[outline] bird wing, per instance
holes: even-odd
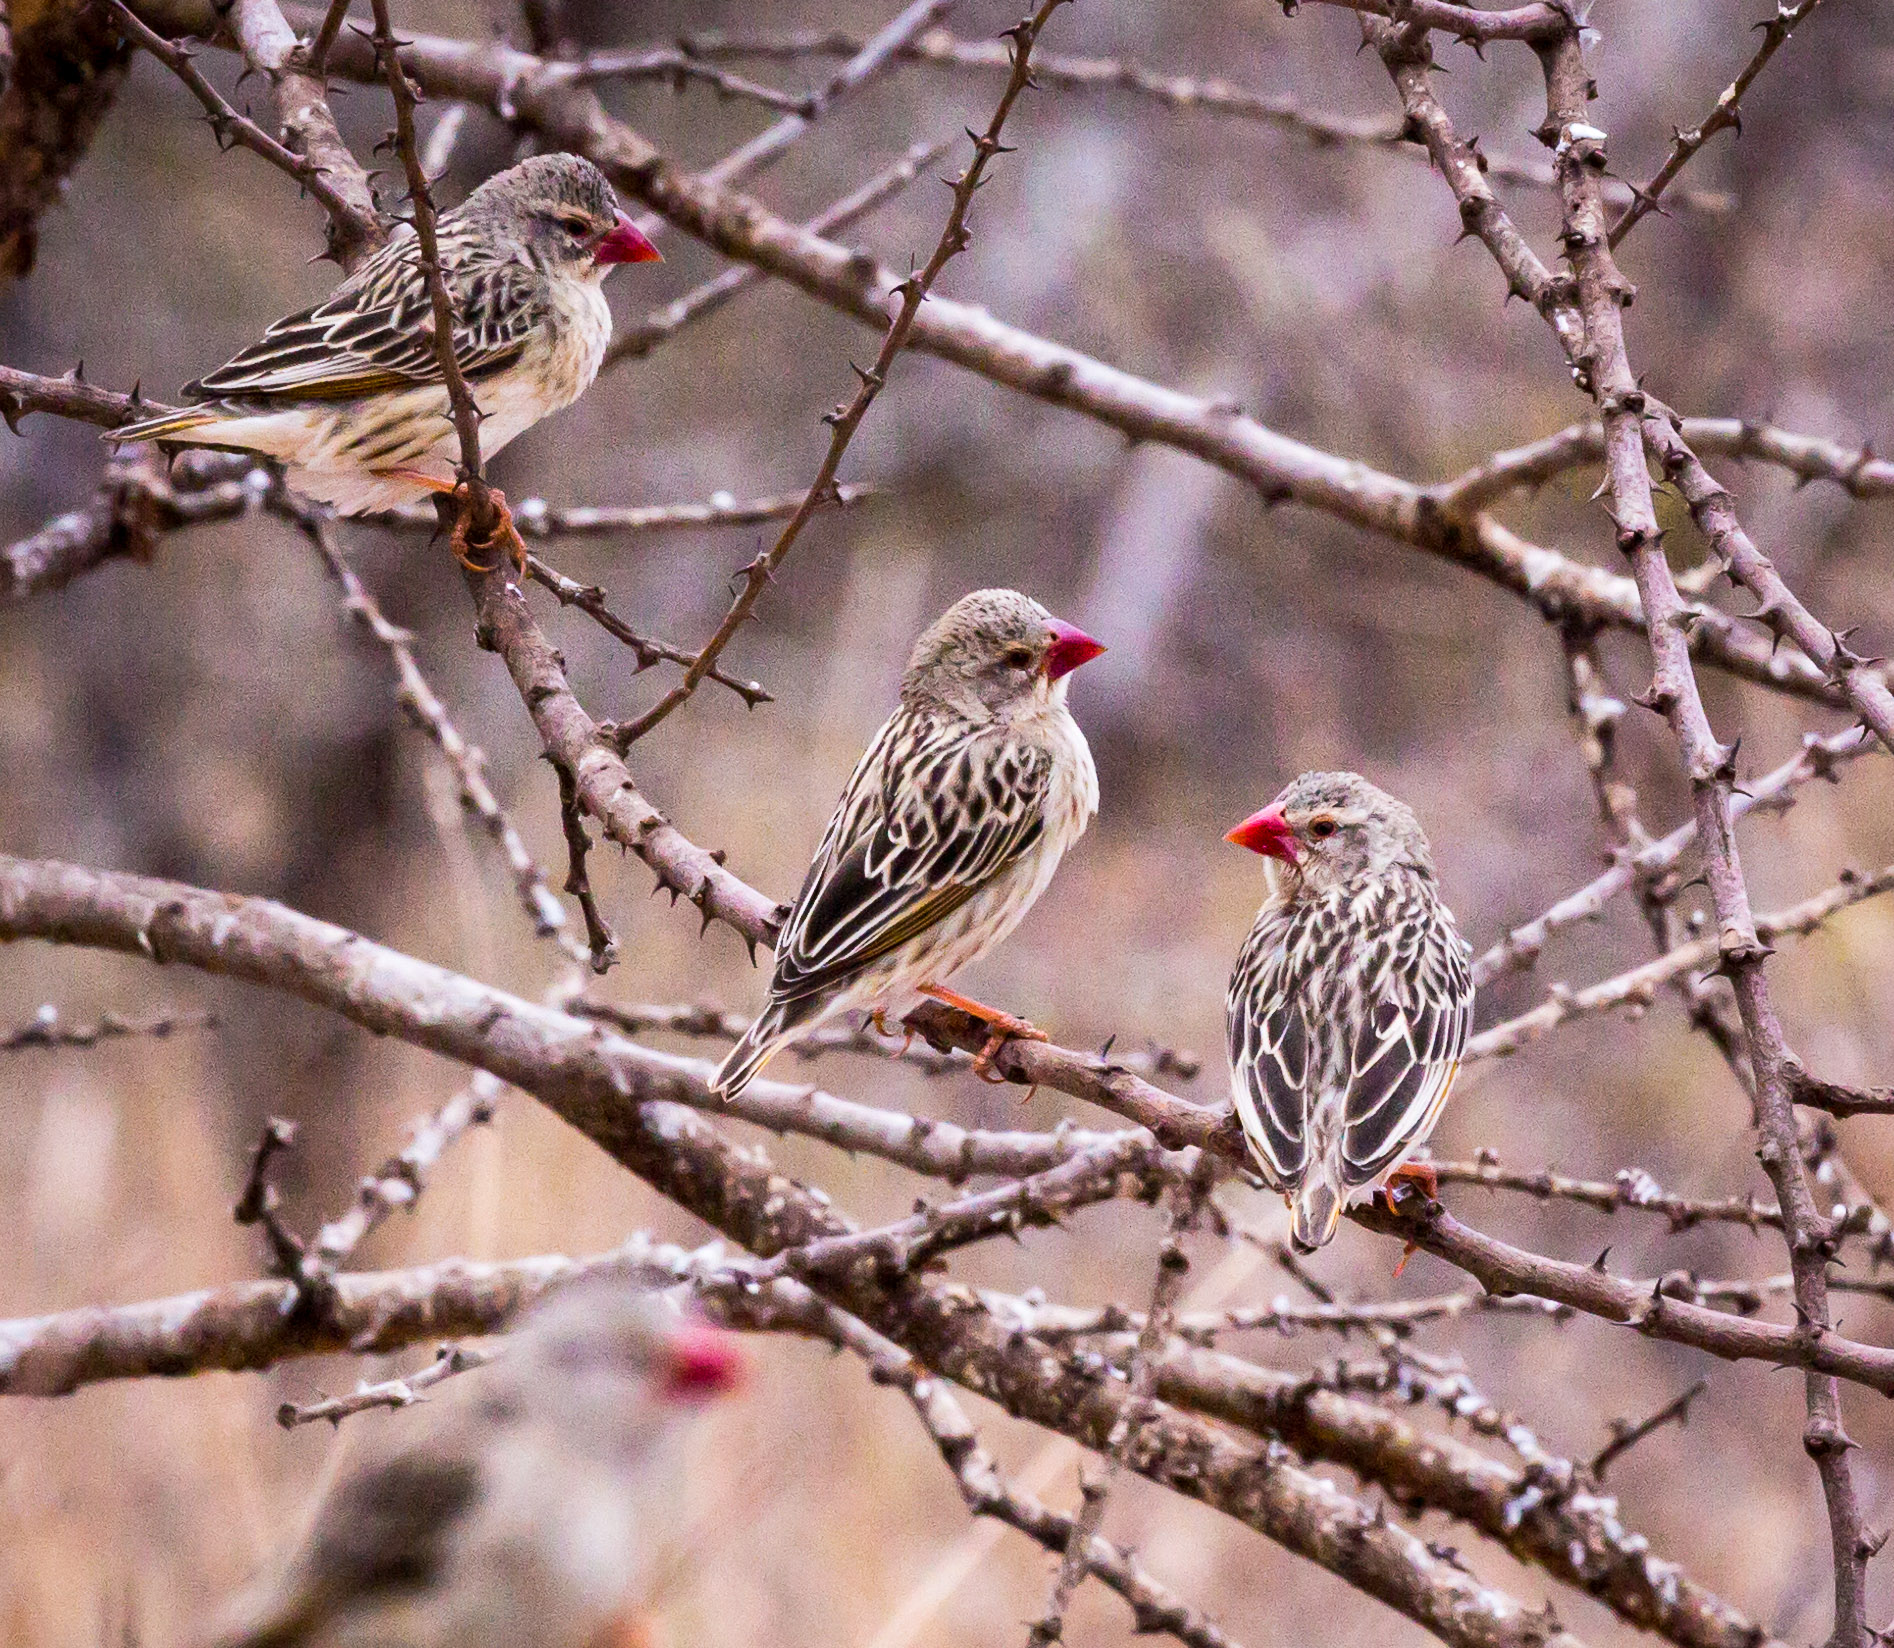
[[[481,1467],[469,1451],[424,1443],[396,1453],[346,1477],[324,1503],[305,1546],[286,1575],[259,1604],[243,1609],[216,1638],[216,1648],[291,1648],[323,1637],[323,1628],[337,1611],[371,1605],[377,1596],[394,1591],[417,1591],[437,1577],[457,1528],[477,1501]]]
[[[1374,936],[1374,955],[1352,1047],[1341,1134],[1343,1177],[1350,1186],[1368,1183],[1390,1168],[1431,1131],[1456,1075],[1471,1026],[1473,998],[1469,951],[1445,909],[1429,897],[1403,906]]]
[[[948,916],[1031,848],[1042,833],[1053,760],[1047,750],[1000,730],[929,720],[897,711],[864,754],[833,816],[794,906],[776,956],[771,992],[778,1001],[820,993],[852,976]]]
[[[1309,1140],[1306,1126],[1311,1043],[1310,1016],[1305,1010],[1302,986],[1308,970],[1297,921],[1267,910],[1254,925],[1232,973],[1226,1006],[1226,1024],[1233,1095],[1243,1129],[1266,1179],[1278,1189],[1294,1189],[1306,1170]]]
[[[431,304],[414,236],[409,232],[396,237],[325,301],[271,325],[260,340],[183,391],[192,400],[228,398],[295,401],[341,399],[443,381],[433,340]],[[472,382],[513,362],[547,314],[542,282],[525,264],[479,256],[462,232],[443,226],[440,258],[455,312],[454,345],[461,372]]]
[[[1468,950],[1444,907],[1430,897],[1393,899],[1349,922],[1342,911],[1322,904],[1260,917],[1231,977],[1227,1022],[1233,1097],[1263,1173],[1278,1189],[1295,1189],[1309,1168],[1315,1108],[1340,1088],[1341,1171],[1350,1187],[1373,1180],[1430,1131],[1451,1086],[1470,1030],[1473,996]]]

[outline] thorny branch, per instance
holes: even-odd
[[[305,156],[324,186],[317,197],[328,213],[327,254],[349,271],[386,241],[386,231],[376,205],[370,180],[339,133],[321,76],[307,65],[302,47],[275,0],[233,0],[228,9],[228,26],[250,67],[266,76],[271,83],[284,147]],[[224,18],[213,12],[214,22],[200,31],[206,39],[223,33]]]
[[[42,1005],[29,1023],[11,1031],[0,1032],[0,1054],[30,1049],[88,1049],[113,1040],[147,1038],[161,1041],[181,1032],[217,1027],[215,1015],[201,1011],[164,1012],[130,1019],[108,1011],[90,1023],[68,1023],[62,1020],[57,1008],[49,1003]]]
[[[1273,126],[1302,138],[1315,147],[1364,147],[1424,158],[1396,123],[1341,117],[1304,108],[1292,98],[1269,95],[1218,77],[1199,78],[1155,69],[1132,59],[1038,54],[1033,76],[1045,89],[1075,91],[1115,90],[1127,92],[1175,112],[1199,111]],[[679,48],[694,59],[760,58],[781,61],[817,56],[847,56],[861,49],[860,39],[842,30],[801,30],[769,35],[700,30],[680,36]],[[925,32],[900,49],[904,62],[988,72],[1010,68],[1010,55],[1002,42],[958,38],[942,27]],[[1552,167],[1538,160],[1486,153],[1489,175],[1501,181],[1548,190],[1556,185]],[[1685,189],[1676,197],[1684,206],[1709,216],[1723,216],[1734,210],[1735,200],[1724,192]],[[1615,203],[1629,206],[1635,198],[1629,184],[1609,183]],[[583,60],[588,65],[610,60],[610,54],[594,54]]]
[[[952,198],[946,224],[926,264],[894,289],[901,302],[870,369],[854,368],[861,383],[853,399],[824,417],[833,429],[828,449],[802,504],[768,550],[740,570],[744,582],[720,626],[695,657],[681,681],[640,717],[615,731],[615,741],[621,754],[680,707],[695,691],[741,626],[750,619],[762,594],[816,511],[833,501],[840,464],[914,327],[915,319],[945,265],[971,243],[968,215],[992,159],[1007,151],[999,136],[1016,101],[1031,82],[1031,55],[1041,28],[1064,0],[1047,0],[1008,33],[1013,49],[1013,70],[986,129],[973,138],[974,156],[952,185]]]
[[[739,264],[727,269],[668,304],[649,313],[643,321],[616,335],[607,349],[602,370],[626,359],[641,359],[691,325],[714,313],[742,292],[762,283],[765,277],[759,268]],[[805,223],[806,232],[823,236],[851,225],[907,188],[923,171],[941,158],[952,145],[945,142],[912,144],[901,160]],[[868,489],[844,484],[835,490],[844,503]],[[790,509],[800,502],[801,494],[788,501]]]
[[[327,512],[279,487],[271,506],[294,522],[316,548],[330,577],[342,589],[344,613],[387,652],[397,675],[397,701],[415,727],[435,745],[454,776],[463,809],[479,822],[504,857],[518,896],[539,937],[564,936],[565,913],[509,817],[494,795],[486,778],[486,754],[461,734],[415,661],[412,634],[387,620],[334,541],[333,522]]]
[[[1161,1248],[1148,1311],[1131,1350],[1126,1371],[1126,1401],[1106,1440],[1104,1472],[1081,1471],[1081,1507],[1071,1524],[1046,1607],[1027,1633],[1028,1648],[1047,1648],[1063,1639],[1064,1617],[1073,1595],[1091,1566],[1091,1552],[1101,1526],[1110,1488],[1151,1414],[1160,1357],[1172,1332],[1175,1310],[1191,1265],[1182,1240],[1194,1228],[1210,1186],[1207,1173],[1201,1169],[1175,1190],[1170,1227]]]
[[[1715,134],[1728,128],[1741,135],[1740,100],[1783,43],[1822,0],[1777,0],[1775,14],[1760,26],[1764,39],[1736,79],[1720,94],[1709,114],[1690,129],[1677,128],[1671,150],[1658,170],[1646,184],[1633,190],[1633,201],[1609,228],[1608,248],[1613,251],[1644,216],[1653,211],[1664,212],[1660,200],[1679,173]]]
[[[1579,386],[1597,402],[1603,426],[1606,485],[1619,547],[1633,565],[1655,668],[1646,702],[1669,722],[1689,778],[1706,876],[1717,919],[1716,955],[1737,996],[1761,1142],[1758,1153],[1782,1208],[1800,1319],[1819,1340],[1828,1330],[1826,1264],[1836,1238],[1832,1226],[1817,1212],[1803,1171],[1783,1040],[1762,968],[1769,949],[1755,928],[1733,833],[1734,750],[1718,742],[1707,718],[1690,658],[1687,609],[1665,558],[1645,457],[1647,400],[1626,353],[1621,312],[1632,291],[1612,260],[1598,178],[1606,164],[1606,135],[1587,122],[1590,85],[1575,22],[1541,44],[1548,112],[1542,134],[1559,163],[1568,280],[1554,279],[1480,179],[1427,78],[1431,63],[1426,41],[1407,30],[1378,24],[1370,32],[1413,123],[1424,132],[1436,166],[1454,189],[1467,223],[1506,273],[1512,290],[1532,303],[1555,331]],[[1866,1640],[1863,1581],[1870,1544],[1864,1540],[1832,1370],[1810,1367],[1805,1447],[1817,1465],[1830,1515],[1835,1573],[1835,1625],[1829,1648],[1862,1648]]]
[[[1297,1459],[1343,1463],[1405,1506],[1435,1506],[1681,1645],[1756,1648],[1764,1633],[1650,1553],[1594,1488],[1615,1455],[1686,1410],[1696,1388],[1618,1435],[1586,1468],[1560,1458],[1443,1361],[1404,1342],[1419,1324],[1482,1309],[1593,1316],[1717,1355],[1804,1368],[1809,1378],[1808,1448],[1820,1471],[1835,1534],[1836,1648],[1865,1643],[1860,1574],[1877,1543],[1859,1524],[1834,1379],[1894,1392],[1890,1352],[1841,1337],[1825,1316],[1828,1287],[1889,1296],[1885,1281],[1826,1275],[1844,1240],[1887,1241],[1886,1216],[1853,1190],[1826,1123],[1798,1134],[1792,1104],[1878,1114],[1889,1100],[1810,1077],[1788,1052],[1761,975],[1767,943],[1888,882],[1849,879],[1777,919],[1752,917],[1730,826],[1867,748],[1862,728],[1822,738],[1744,791],[1698,700],[1692,658],[1859,715],[1886,743],[1894,717],[1884,673],[1804,608],[1754,546],[1695,450],[1759,458],[1866,498],[1894,489],[1894,465],[1762,425],[1678,418],[1631,381],[1616,310],[1629,296],[1608,256],[1817,0],[1780,7],[1756,61],[1607,233],[1603,135],[1587,124],[1574,10],[1565,3],[1483,10],[1432,0],[1324,0],[1366,13],[1405,104],[1403,125],[1327,133],[1338,141],[1424,141],[1475,232],[1556,334],[1601,418],[1424,488],[1285,440],[1232,408],[1175,395],[925,292],[964,234],[966,208],[1027,70],[1020,40],[1005,100],[977,147],[930,270],[904,284],[820,237],[913,176],[916,156],[799,232],[721,187],[783,149],[839,96],[905,55],[984,65],[991,49],[920,32],[945,5],[912,4],[819,93],[795,99],[694,63],[559,62],[431,39],[397,47],[381,0],[372,58],[339,30],[348,5],[334,0],[306,54],[271,0],[236,0],[235,33],[303,125],[285,148],[247,122],[237,139],[324,189],[322,71],[388,77],[450,383],[451,334],[403,74],[602,161],[617,181],[720,250],[746,261],[623,339],[638,354],[766,271],[873,325],[902,297],[855,422],[904,340],[1139,437],[1166,440],[1283,497],[1481,572],[1560,626],[1614,861],[1608,871],[1482,956],[1482,977],[1531,963],[1550,934],[1632,888],[1653,918],[1660,958],[1488,1032],[1490,1053],[1591,1006],[1638,1005],[1658,983],[1711,963],[1732,982],[1775,1205],[1666,1192],[1632,1169],[1610,1183],[1445,1163],[1440,1177],[1668,1218],[1782,1227],[1790,1276],[1708,1283],[1685,1271],[1639,1282],[1508,1247],[1431,1204],[1358,1216],[1463,1268],[1487,1289],[1433,1300],[1242,1309],[1173,1319],[1163,1284],[1144,1315],[969,1292],[927,1275],[953,1247],[1061,1219],[1092,1200],[1185,1193],[1214,1159],[1244,1164],[1226,1115],[1162,1091],[1165,1064],[1011,1043],[997,1068],[1098,1104],[1139,1124],[1118,1133],[968,1131],[785,1084],[760,1081],[722,1115],[868,1152],[955,1185],[987,1173],[1005,1181],[866,1231],[704,1121],[706,1065],[641,1048],[586,1018],[521,1002],[274,906],[57,866],[0,859],[0,933],[105,945],[253,979],[480,1067],[475,1083],[364,1185],[358,1207],[306,1247],[275,1218],[267,1168],[286,1138],[266,1133],[239,1209],[264,1229],[286,1282],[0,1327],[0,1391],[59,1391],[96,1378],[262,1364],[281,1355],[488,1331],[547,1278],[606,1262],[689,1283],[735,1324],[845,1342],[913,1401],[972,1509],[1004,1518],[1125,1594],[1140,1624],[1210,1648],[1226,1639],[1094,1532],[1103,1492],[1063,1519],[1003,1484],[932,1369],[1241,1519],[1465,1648],[1572,1644],[1553,1612],[1534,1613],[1302,1468]],[[621,1255],[350,1278],[337,1270],[502,1079],[519,1082],[647,1180],[760,1256],[757,1262],[630,1244]],[[584,880],[585,810],[711,919],[767,944],[779,909],[674,830],[638,792],[515,589],[475,576],[483,638],[503,654],[560,775],[572,875],[597,956],[603,925]],[[1560,189],[1569,275],[1546,267],[1481,180],[1505,172],[1460,142],[1428,85],[1427,32],[1532,45],[1546,68],[1554,165],[1517,171]],[[5,552],[0,595],[46,588],[188,520],[242,514],[266,493],[249,469],[174,488],[150,469],[113,479],[94,507]],[[643,72],[692,76],[788,113],[700,179],[683,177],[580,90],[590,79]],[[1693,821],[1653,841],[1610,765],[1617,716],[1591,642],[1606,627],[1647,634],[1657,666],[1648,702],[1669,718],[1693,783]],[[1630,580],[1518,539],[1485,511],[1513,489],[1602,458]],[[1754,594],[1781,654],[1678,590],[1658,545],[1644,451],[1679,489],[1731,578]],[[1203,1347],[1218,1334],[1257,1327],[1367,1332],[1383,1358],[1291,1377]],[[1119,63],[1086,62],[1067,77],[1278,120],[1323,140],[1322,122]],[[47,410],[113,425],[137,405],[82,383],[0,371],[0,413]],[[764,696],[714,669],[738,614],[696,655],[638,637],[591,591],[545,569],[542,581],[654,661]],[[1440,1407],[1518,1454],[1517,1471],[1388,1414],[1386,1398]],[[1665,940],[1690,848],[1703,857],[1718,927],[1681,945]],[[299,1420],[405,1403],[459,1365],[453,1353],[419,1374],[293,1411]],[[727,1035],[729,1014],[622,1008],[619,1027]],[[636,512],[540,512],[536,530],[608,530]],[[946,1010],[930,1010],[925,1029],[944,1047],[979,1045],[981,1031]],[[463,389],[454,406],[469,480],[479,484],[476,415]],[[350,158],[327,205],[338,242],[355,222]],[[188,58],[150,30],[127,24],[198,93]],[[793,512],[783,548],[835,478],[832,461]],[[1753,1319],[1786,1289],[1794,1291],[1795,1327]],[[839,1029],[808,1050],[889,1046]],[[192,3],[138,7],[171,30]],[[223,137],[240,117],[198,94]],[[1059,1592],[1035,1637],[1058,1636]]]
[[[394,147],[404,169],[418,257],[430,303],[433,344],[445,386],[460,450],[459,480],[466,493],[462,508],[469,541],[491,542],[498,516],[484,474],[479,429],[482,414],[460,369],[455,347],[456,315],[441,267],[436,228],[437,220],[427,176],[419,154],[414,124],[415,94],[402,68],[386,0],[372,0],[375,25],[372,42],[377,63],[391,94],[395,112]]]
[[[277,1421],[285,1430],[323,1419],[338,1427],[344,1417],[374,1409],[400,1409],[424,1400],[426,1391],[454,1376],[487,1365],[496,1353],[484,1349],[443,1345],[432,1362],[410,1374],[375,1382],[361,1382],[354,1391],[342,1397],[324,1397],[308,1405],[285,1402],[277,1410]]]

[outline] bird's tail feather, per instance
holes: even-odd
[[[176,438],[193,430],[221,421],[219,413],[209,409],[186,409],[166,413],[106,431],[103,438],[113,443],[132,443]]]
[[[1303,1253],[1314,1252],[1333,1238],[1344,1204],[1344,1198],[1333,1186],[1313,1176],[1296,1193],[1293,1199],[1291,1238],[1296,1249]]]
[[[788,1038],[789,1028],[785,1023],[785,1010],[781,1004],[771,1004],[749,1027],[720,1065],[710,1084],[714,1095],[726,1102],[738,1094]]]

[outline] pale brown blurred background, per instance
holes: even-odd
[[[1592,872],[1601,837],[1565,712],[1557,638],[1518,602],[1463,573],[1257,497],[1221,475],[919,357],[902,360],[843,470],[887,496],[814,526],[729,660],[778,695],[754,714],[710,688],[633,754],[646,792],[754,884],[787,896],[919,626],[969,587],[1013,583],[1112,644],[1072,693],[1101,764],[1104,814],[1017,938],[967,982],[1078,1045],[1156,1037],[1206,1055],[1194,1096],[1219,1095],[1222,985],[1261,885],[1220,833],[1305,766],[1357,766],[1418,808],[1465,930],[1481,946]],[[1163,383],[1228,396],[1285,433],[1429,481],[1580,412],[1545,326],[1516,304],[1423,165],[1113,94],[1044,93],[1023,103],[947,291]],[[171,538],[152,567],[120,563],[0,618],[0,846],[267,895],[528,994],[552,977],[487,849],[464,833],[436,760],[397,717],[383,660],[348,629],[306,543],[263,520]],[[261,1255],[228,1214],[264,1114],[303,1124],[286,1180],[291,1219],[313,1227],[461,1073],[274,996],[128,962],[26,946],[0,955],[0,1028],[53,1001],[65,1015],[210,1005],[217,1032],[0,1063],[0,1316],[152,1296],[258,1273]],[[1894,59],[1874,7],[1832,0],[1791,44],[1689,177],[1740,194],[1740,216],[1647,220],[1625,247],[1633,359],[1674,405],[1888,446]],[[387,1371],[338,1361],[0,1404],[0,1639],[17,1647],[170,1642],[295,1531],[349,1432],[278,1430],[275,1403]],[[0,293],[0,360],[165,395],[331,284],[315,210],[253,157],[219,155],[183,89],[143,60],[43,235],[38,272]],[[702,1489],[716,1529],[667,1626],[679,1648],[866,1645],[967,1534],[961,1503],[903,1403],[843,1361],[769,1341],[750,1395],[716,1422]],[[1509,1316],[1427,1335],[1572,1455],[1707,1372],[1705,1403],[1614,1472],[1629,1524],[1787,1639],[1827,1630],[1826,1527],[1800,1437],[1801,1382],[1578,1322],[1561,1328]],[[672,502],[806,485],[866,335],[788,291],[763,289],[596,390],[498,461],[502,486],[559,503]],[[1638,1023],[1590,1022],[1464,1083],[1435,1145],[1604,1178],[1630,1164],[1699,1196],[1759,1190],[1741,1092],[1668,1000]],[[516,1095],[365,1256],[373,1264],[603,1249],[639,1225],[690,1242],[703,1231]],[[1057,15],[1043,47],[1234,79],[1326,112],[1387,116],[1392,88],[1347,13],[1246,0],[1091,0]],[[1419,1630],[1233,1524],[1136,1484],[1115,1497],[1107,1527],[1250,1645],[1418,1642]],[[473,645],[468,600],[447,550],[351,527],[345,537],[548,866],[560,862],[555,786],[504,670]],[[1642,178],[1747,57],[1759,3],[1623,0],[1600,7],[1599,112],[1619,171]],[[1886,1082],[1894,1071],[1894,909],[1867,904],[1772,966],[1792,1043],[1835,1079]],[[1720,462],[1756,535],[1811,605],[1887,648],[1889,511]],[[847,104],[755,187],[788,214],[811,213],[925,139],[985,120],[997,78],[911,66]],[[1554,1209],[1460,1189],[1449,1201],[1485,1229],[1629,1274],[1766,1275],[1782,1268],[1775,1237]],[[554,545],[547,554],[653,633],[694,645],[722,614],[727,575],[765,540],[755,529]],[[653,899],[644,869],[601,852],[593,868],[625,955],[603,994],[753,1006],[762,985],[735,939]],[[1871,760],[1743,838],[1759,909],[1894,855],[1887,767]],[[1149,1214],[1109,1209],[960,1270],[1076,1300],[1143,1297],[1156,1230]],[[0,444],[0,531],[16,536],[89,495],[103,456],[95,431],[37,416]],[[679,3],[567,8],[585,46],[661,40],[681,29],[880,25],[878,5]],[[1046,1583],[1038,1549],[1005,1535],[911,1640],[945,1646],[1020,1640]],[[1543,94],[1529,55],[1499,47],[1487,66],[1452,48],[1443,96],[1490,152],[1533,156]],[[822,1068],[838,1091],[976,1122],[1049,1124],[1078,1105],[853,1063]],[[681,159],[707,164],[770,117],[703,91],[640,87],[605,97]],[[1481,1023],[1642,958],[1648,940],[1625,909],[1488,994]],[[593,713],[634,712],[662,688],[603,634],[545,605]],[[1758,769],[1835,719],[1713,678],[1712,713]],[[1391,1283],[1392,1246],[1348,1227],[1316,1267],[1333,1284],[1374,1294],[1451,1289],[1460,1278],[1424,1256]],[[898,1215],[921,1187],[894,1169],[771,1142],[861,1217]],[[1545,541],[1618,570],[1585,475],[1508,514]],[[1882,1405],[1848,1394],[1868,1524],[1894,1520],[1894,1430]],[[933,246],[946,191],[924,182],[853,235],[895,265]],[[1624,748],[1653,826],[1670,828],[1684,802],[1667,736],[1634,710]],[[621,320],[687,289],[716,262],[671,233],[664,263],[614,280]],[[443,194],[452,199],[512,155],[507,133],[474,115]],[[408,4],[398,23],[473,35],[519,28],[504,6]],[[1844,1129],[1851,1161],[1875,1191],[1894,1197],[1894,1128],[1869,1120]],[[1536,1603],[1547,1583],[1436,1520],[1480,1572]],[[1124,1610],[1087,1589],[1067,1640],[1127,1641]],[[1561,1617],[1598,1644],[1633,1633],[1579,1596],[1556,1593]],[[980,1410],[1004,1461],[1021,1464],[1046,1440]],[[361,90],[340,105],[363,154],[387,115]],[[1846,1330],[1886,1341],[1894,1311],[1846,1297]],[[1018,8],[963,0],[956,31],[992,35]],[[1260,1359],[1299,1366],[1335,1347],[1310,1339],[1253,1344]],[[1546,248],[1548,201],[1514,187],[1504,197]],[[1643,686],[1641,647],[1610,643],[1616,690]],[[792,88],[827,74],[826,63],[749,67]],[[1236,1298],[1294,1290],[1260,1261]],[[1886,1619],[1894,1585],[1877,1570],[1871,1618]],[[1274,1203],[1225,1193],[1270,1230]]]

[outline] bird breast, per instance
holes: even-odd
[[[593,282],[567,279],[552,283],[549,320],[513,365],[480,386],[478,397],[485,415],[480,429],[483,457],[491,457],[522,432],[579,399],[597,376],[611,334],[611,317],[602,291]]]

